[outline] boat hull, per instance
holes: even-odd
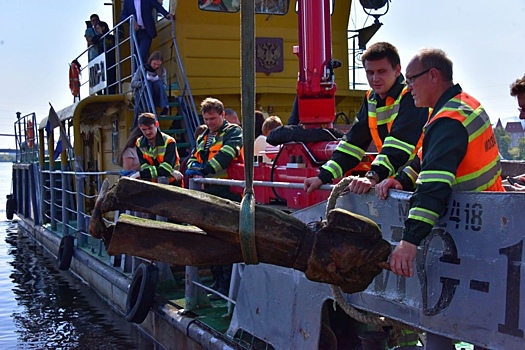
[[[430,234],[419,247],[415,266],[416,272],[413,278],[403,278],[384,270],[364,292],[344,296],[353,307],[393,319],[442,337],[465,341],[491,349],[521,349],[525,347],[523,331],[525,318],[520,305],[525,301],[524,281],[520,274],[523,269],[523,243],[525,219],[520,210],[525,206],[525,193],[471,193],[454,193],[450,200],[447,210]],[[237,310],[249,310],[245,314],[235,313],[230,330],[242,327],[262,339],[270,339],[275,347],[313,348],[318,341],[321,308],[326,301],[334,298],[328,286],[308,281],[301,272],[268,265],[246,267],[237,302]],[[392,191],[388,200],[380,200],[372,193],[365,195],[346,194],[339,198],[337,206],[372,219],[381,226],[384,239],[395,245],[400,241],[404,222],[408,215],[410,192]],[[325,205],[321,204],[296,212],[295,216],[306,222],[316,221],[324,217]],[[262,320],[270,318],[282,320],[276,325],[265,326]],[[283,324],[293,325],[293,331],[283,332]]]

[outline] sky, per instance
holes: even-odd
[[[410,59],[422,48],[439,48],[446,52],[453,62],[454,83],[459,83],[463,90],[479,100],[485,108],[493,123],[499,118],[509,120],[518,115],[516,99],[510,96],[510,84],[525,74],[525,0],[486,1],[474,0],[392,0],[387,14],[379,18],[383,25],[369,43],[387,41],[396,46],[400,54],[403,75]],[[351,16],[354,29],[373,24],[373,18],[368,18],[356,0],[352,6],[357,7]],[[367,81],[362,69],[360,75],[361,81]]]
[[[516,101],[509,94],[509,85],[525,73],[525,27],[522,23],[525,19],[525,0],[488,1],[472,0],[391,0],[389,12],[380,18],[383,25],[370,42],[387,41],[395,45],[400,52],[403,71],[411,57],[422,47],[434,47],[443,49],[454,62],[454,81],[461,84],[464,90],[480,100],[495,123],[499,117],[505,120],[517,116]],[[92,13],[98,13],[101,19],[111,24],[111,6],[104,5],[103,0],[28,0],[22,1],[0,0],[0,78],[2,83],[0,89],[0,133],[12,133],[16,112],[20,111],[23,115],[35,112],[39,121],[47,116],[50,102],[58,111],[74,102],[69,90],[68,63],[85,49],[84,23]],[[358,0],[354,0],[351,29],[358,29],[373,22],[363,11]],[[15,146],[12,138],[0,136],[0,148]],[[358,81],[367,82],[363,72],[359,72]],[[164,5],[167,9],[170,1],[164,0]]]

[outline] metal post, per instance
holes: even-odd
[[[44,133],[44,129],[38,131],[39,145],[39,153],[41,156],[39,157],[40,171],[40,189],[41,187],[40,196],[40,223],[43,224],[45,223],[45,212],[46,208],[45,197],[46,196],[45,189],[45,180],[43,170],[45,170],[45,154]]]
[[[66,236],[69,232],[68,225],[69,219],[68,221],[69,216],[68,207],[67,179],[68,175],[67,176],[64,172],[68,170],[64,164],[61,164],[61,181],[62,189],[61,193],[62,209],[62,236]]]
[[[55,178],[56,176],[54,172],[55,167],[54,152],[54,134],[52,130],[49,135],[48,146],[49,162],[50,180],[49,184],[50,190],[50,208],[51,228],[54,232],[57,228],[56,215],[56,203],[55,182],[56,182]]]
[[[190,311],[200,306],[209,305],[209,299],[207,295],[206,291],[198,287],[194,282],[201,283],[199,272],[197,267],[191,266],[185,266],[185,311]],[[194,190],[202,190],[200,183],[195,182],[193,178],[190,178],[189,183],[189,189]]]
[[[77,211],[76,215],[77,225],[77,230],[79,233],[77,236],[77,244],[80,245],[87,243],[87,238],[84,234],[87,230],[84,214],[85,209],[84,202],[84,194],[85,188],[84,183],[85,175],[75,175],[76,189],[76,201]],[[80,164],[81,160],[77,158],[78,162],[75,164]],[[77,167],[76,171],[81,171]]]
[[[356,61],[355,54],[356,56],[355,49],[356,51],[355,47],[356,35],[354,35],[353,38],[353,48],[352,52],[353,64],[353,72],[352,89],[354,89],[355,91],[356,85]]]
[[[175,280],[170,267],[167,263],[157,262],[156,264],[158,268],[159,272],[159,281],[163,282],[166,281],[171,281],[175,282]],[[162,176],[157,178],[157,182],[160,184],[166,184],[166,186],[169,182],[167,177]],[[160,221],[167,222],[167,218],[162,216],[157,215],[155,220]]]

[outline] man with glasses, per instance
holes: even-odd
[[[387,197],[389,188],[403,189],[414,192],[410,200],[410,208],[403,232],[402,240],[392,253],[390,259],[391,271],[401,276],[409,277],[413,276],[413,264],[417,251],[417,247],[430,232],[435,223],[444,212],[452,191],[504,191],[501,179],[501,167],[498,149],[489,117],[479,102],[463,91],[459,85],[453,83],[452,62],[441,49],[423,49],[411,60],[406,69],[407,85],[417,107],[429,107],[433,109],[425,129],[422,149],[418,153],[417,157],[393,179],[386,179],[376,186],[376,194],[383,199]]]
[[[329,161],[321,167],[319,175],[305,179],[304,190],[311,193],[322,185],[342,176],[347,172],[359,164],[369,146],[373,142],[379,153],[371,165],[371,170],[363,177],[354,179],[349,186],[350,191],[360,194],[368,192],[370,188],[389,176],[393,176],[399,168],[406,164],[417,150],[423,127],[427,120],[428,114],[428,108],[416,108],[412,96],[408,93],[404,78],[401,73],[400,58],[396,48],[388,42],[379,42],[370,46],[361,57],[371,89],[367,92],[360,110],[357,116],[358,121],[341,140]]]

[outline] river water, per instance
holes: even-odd
[[[108,305],[101,300],[88,286],[77,279],[69,272],[58,270],[55,258],[28,235],[18,231],[17,224],[6,221],[5,210],[5,195],[11,192],[11,163],[0,163],[0,349],[157,349],[161,348],[122,317],[111,311]]]

